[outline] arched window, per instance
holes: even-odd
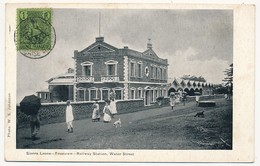
[[[77,87],[78,95],[78,101],[85,101],[85,95],[86,91],[85,93],[86,89],[87,88],[80,87],[78,89]]]
[[[135,77],[136,75],[136,61],[135,60],[131,60],[130,63],[130,77]]]
[[[110,88],[104,87],[102,88],[100,88],[101,94],[101,100],[105,100],[110,98],[109,95]]]
[[[89,100],[91,101],[95,101],[93,100],[97,99],[97,92],[98,88],[94,87],[92,87],[88,89],[89,91]]]
[[[118,62],[113,60],[110,60],[106,62],[105,63],[107,71],[107,76],[117,76],[117,66]]]
[[[117,100],[122,100],[123,98],[123,88],[119,87],[117,87],[113,89],[116,95],[115,98]]]
[[[142,76],[142,62],[140,60],[137,64],[137,77],[141,78]]]
[[[132,87],[130,90],[130,99],[135,99],[135,94],[136,88]]]
[[[137,93],[137,98],[139,99],[143,97],[142,93],[143,89],[140,87],[139,86]]]
[[[81,63],[82,69],[82,75],[85,76],[92,76],[92,67],[93,63],[88,61]]]

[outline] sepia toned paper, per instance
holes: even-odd
[[[41,4],[6,4],[5,37],[6,41],[5,68],[5,157],[6,161],[71,161],[94,162],[254,162],[254,109],[255,35],[255,5],[232,5],[172,4]],[[224,62],[232,62],[234,70],[233,83],[232,134],[232,148],[225,149],[174,148],[159,148],[155,146],[164,147],[164,142],[159,142],[150,149],[143,146],[129,147],[124,143],[121,148],[83,148],[77,147],[77,142],[67,146],[64,138],[53,138],[46,133],[40,133],[41,138],[35,141],[25,138],[21,139],[16,136],[19,131],[29,131],[24,127],[18,126],[17,117],[17,104],[21,102],[24,96],[36,93],[36,89],[48,83],[36,81],[42,77],[46,77],[45,81],[57,75],[71,67],[75,67],[73,62],[74,50],[82,51],[101,37],[105,37],[103,41],[121,48],[145,51],[147,42],[147,47],[152,46],[160,58],[168,59],[167,75],[168,79],[166,82],[161,82],[162,86],[173,82],[174,78],[185,74],[189,74],[186,65],[191,65],[184,60],[194,62],[193,70],[203,71],[196,69],[204,66],[197,60],[204,60],[209,64],[205,70],[205,77],[212,78],[212,85],[215,78],[219,77],[219,71],[215,73],[220,64],[225,66]],[[43,26],[45,30],[44,35],[21,40],[18,36],[24,33],[29,33],[43,34],[38,31],[23,30],[21,23],[26,27],[32,22],[27,18],[35,14],[29,15],[18,21],[21,13],[17,14],[17,11],[28,12],[32,11],[41,12],[38,24],[32,24],[32,29],[37,29],[38,26]],[[194,42],[202,45],[204,39],[220,42],[211,44],[213,49],[212,54],[223,54],[220,59],[215,59],[209,55],[204,55],[207,51],[200,54],[199,49],[194,49],[190,43]],[[205,13],[212,17],[211,24],[205,25],[205,35],[188,33],[193,32],[191,23],[203,24]],[[169,48],[181,41],[182,36],[177,34],[181,34],[188,39],[182,49],[173,51],[172,55],[167,55]],[[175,32],[169,24],[161,25],[158,18],[165,23],[175,22],[175,26],[186,27],[186,35],[181,31]],[[33,51],[37,45],[20,45],[29,41],[33,42],[47,43],[43,50]],[[48,125],[63,124],[63,128],[54,133],[66,132],[65,117],[63,122],[52,122],[44,124],[40,127]],[[231,29],[227,30],[218,24],[218,19],[223,20],[232,25]],[[48,141],[61,142],[66,148],[52,148]],[[180,14],[189,16],[190,22],[181,21],[174,17]],[[134,16],[137,22],[142,20],[144,25],[127,25],[128,19],[134,20]],[[122,127],[112,127],[119,133],[124,130],[124,126],[133,124],[124,122],[122,118]],[[72,101],[72,106],[87,103],[87,101]],[[195,55],[181,61],[177,60],[186,54]],[[151,71],[144,68],[144,77],[150,77]],[[72,25],[68,32],[64,26],[68,23]],[[159,29],[151,32],[145,25],[151,24],[151,29]],[[125,31],[117,30],[117,26],[125,26]],[[208,33],[217,38],[206,39]],[[220,137],[220,141],[227,146],[231,146]],[[23,142],[30,148],[17,146]],[[126,130],[125,135],[133,136],[133,132],[131,133]],[[77,21],[86,21],[86,23],[77,25]],[[83,141],[88,141],[86,131]],[[222,18],[219,14],[223,12],[226,17]],[[26,87],[31,87],[32,91],[26,91]],[[79,132],[75,124],[74,133]],[[126,116],[120,113],[115,117]],[[212,49],[206,46],[200,49]],[[71,47],[72,52],[65,52]],[[227,53],[232,54],[228,60]],[[228,33],[214,34],[220,32],[229,32]],[[80,26],[86,26],[86,31]],[[86,126],[84,132],[91,126]],[[82,38],[87,39],[83,44]],[[119,137],[118,143],[123,142]],[[145,22],[146,19],[154,22]],[[73,133],[68,136],[73,138]],[[194,12],[194,16],[188,12]],[[86,34],[86,37],[78,38]],[[157,42],[153,39],[161,39]],[[229,41],[225,40],[228,35]],[[154,117],[147,114],[151,119]],[[140,124],[146,123],[141,120]],[[46,140],[44,135],[49,136]],[[126,97],[124,93],[121,98]],[[109,42],[110,38],[114,43]],[[136,45],[132,43],[136,40]],[[36,65],[31,65],[34,61]],[[149,139],[153,139],[152,134]],[[113,63],[109,60],[108,64]],[[39,148],[33,148],[34,145]],[[190,116],[194,116],[196,112]]]

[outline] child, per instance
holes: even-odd
[[[73,132],[73,127],[72,123],[74,119],[72,105],[71,107],[70,100],[68,100],[66,104],[67,104],[66,111],[66,121],[68,130],[68,134],[69,132]]]
[[[99,121],[100,121],[100,117],[99,104],[96,102],[99,100],[96,99],[92,107],[93,111],[92,118],[92,122]]]

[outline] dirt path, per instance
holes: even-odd
[[[118,148],[145,149],[187,149],[191,148],[200,149],[202,146],[195,147],[197,144],[186,138],[185,127],[187,118],[192,118],[197,111],[205,110],[205,115],[209,114],[217,109],[225,109],[225,101],[222,99],[216,99],[217,105],[220,105],[215,108],[210,108],[206,109],[198,107],[195,107],[195,103],[187,103],[185,106],[177,105],[172,112],[171,107],[163,107],[159,109],[153,109],[137,112],[119,115],[110,123],[108,124],[101,122],[91,122],[91,119],[87,119],[79,120],[74,122],[74,133],[66,133],[66,124],[64,123],[48,124],[41,126],[40,134],[38,136],[40,139],[33,141],[29,138],[30,134],[30,130],[25,128],[19,129],[17,132],[17,148],[28,148],[51,149],[53,148],[58,149],[65,149],[69,148],[82,149],[86,148],[87,149],[91,148],[96,149]],[[112,124],[119,116],[122,122],[122,128],[114,128]],[[206,120],[204,119],[197,119],[201,122]],[[182,125],[182,121],[184,121]]]

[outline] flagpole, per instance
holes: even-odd
[[[101,37],[101,12],[99,10],[99,37]]]

